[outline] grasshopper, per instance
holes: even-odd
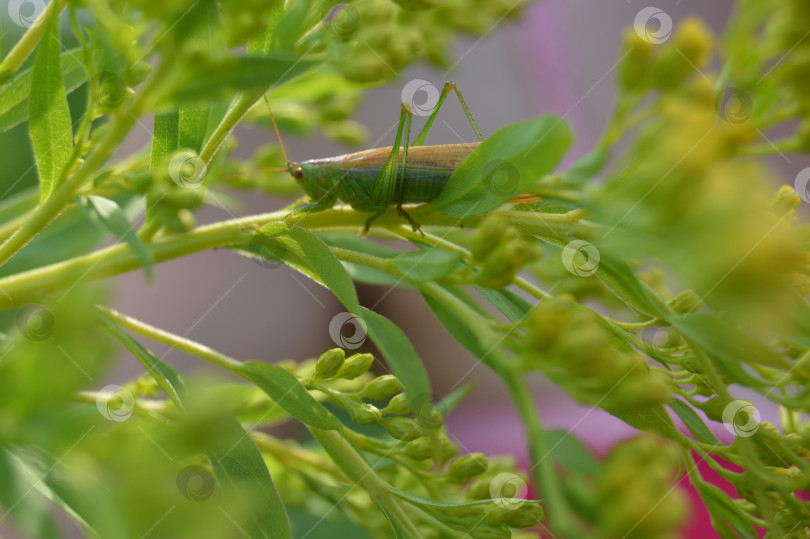
[[[459,90],[453,83],[446,82],[436,105],[423,128],[411,144],[409,140],[413,113],[409,104],[403,101],[394,146],[377,148],[333,157],[296,162],[290,161],[271,110],[271,116],[287,165],[285,169],[295,178],[312,202],[296,211],[319,211],[332,207],[339,199],[361,212],[375,212],[365,223],[364,233],[367,233],[372,222],[383,214],[391,205],[396,204],[398,214],[407,219],[415,232],[420,227],[403,208],[403,203],[425,203],[436,199],[459,164],[475,150],[483,139]],[[425,146],[425,139],[442,105],[451,91],[455,92],[477,137],[479,142]],[[269,102],[265,99],[269,110]]]

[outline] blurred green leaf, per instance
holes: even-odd
[[[509,289],[493,289],[477,286],[474,288],[504,315],[510,322],[517,323],[523,320],[528,314],[531,308],[531,303],[520,295]]]
[[[756,539],[758,535],[750,522],[749,517],[724,492],[714,485],[702,481],[698,481],[693,484],[712,516],[730,524],[743,534],[746,539]]]
[[[501,128],[488,138],[458,166],[437,199],[427,204],[426,209],[437,211],[452,217],[476,216],[486,213],[526,191],[544,175],[552,171],[563,158],[573,140],[569,127],[561,118],[548,115],[534,118]]]
[[[36,493],[31,492],[35,485],[31,485],[19,468],[19,462],[10,450],[0,446],[0,506],[4,506],[3,518],[9,517],[20,531],[32,537],[39,537],[48,539],[61,537],[58,527],[43,499]]]
[[[672,399],[667,403],[686,425],[689,429],[700,441],[715,445],[720,445],[720,443],[711,431],[697,414],[692,407],[678,399]]]
[[[54,189],[71,155],[73,146],[73,133],[60,61],[61,44],[59,18],[58,14],[49,18],[45,32],[40,42],[33,68],[29,106],[29,128],[40,179],[40,197],[43,202]]]
[[[205,99],[213,99],[230,96],[239,91],[265,89],[301,74],[322,62],[322,60],[301,58],[295,55],[282,53],[270,53],[263,57],[249,56],[231,57],[209,64],[202,72],[198,70],[193,77],[178,85],[171,98],[177,103]]]
[[[29,103],[33,73],[33,67],[19,73],[0,90],[0,134],[28,120],[30,107]],[[87,81],[87,75],[79,56],[81,52],[79,49],[72,49],[61,53],[60,58],[61,71],[63,75],[65,94],[69,94]]]
[[[77,197],[78,205],[92,222],[106,231],[119,241],[124,241],[129,245],[139,260],[146,274],[147,279],[150,283],[153,278],[153,258],[151,253],[144,243],[139,239],[132,225],[120,207],[112,200],[96,195]]]
[[[280,406],[286,410],[291,416],[311,427],[327,430],[336,430],[341,428],[341,422],[325,408],[306,390],[297,377],[288,371],[275,365],[256,361],[248,361],[243,364],[242,375],[259,387]]]
[[[665,317],[665,313],[656,302],[652,295],[648,292],[647,288],[627,261],[604,250],[599,250],[600,256],[596,270],[596,275],[610,291],[632,308],[638,312],[652,316]]]
[[[216,423],[217,429],[216,443],[209,444],[204,451],[225,494],[228,516],[236,520],[240,529],[250,537],[282,538],[291,536],[288,520],[285,509],[271,478],[261,453],[248,434],[234,418],[227,414],[221,414]],[[107,316],[101,313],[100,317],[106,329],[126,347],[155,379],[178,407],[188,411],[189,405],[194,402],[191,392],[195,387],[182,374],[153,355],[125,332]]]
[[[763,382],[747,373],[742,365],[761,365],[789,370],[789,363],[772,350],[756,339],[741,332],[712,315],[698,313],[684,316],[672,316],[667,319],[683,336],[695,342],[712,360],[724,376],[736,382],[755,388],[764,386]]]
[[[583,445],[578,438],[569,431],[563,430],[549,430],[544,432],[544,445],[548,448],[548,452],[559,460],[571,474],[591,476],[594,477],[600,472],[600,464],[594,457],[589,449]]]
[[[405,274],[405,278],[420,281],[433,281],[443,278],[455,269],[462,257],[461,253],[438,248],[430,247],[424,250],[403,253],[393,258],[392,262]]]

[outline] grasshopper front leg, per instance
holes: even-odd
[[[389,155],[374,183],[371,199],[375,207],[379,208],[378,212],[365,221],[364,233],[367,233],[372,222],[385,213],[388,207],[397,201],[399,211],[406,213],[401,208],[401,197],[404,178],[404,173],[407,157],[408,143],[412,118],[412,111],[409,105],[403,102],[401,106],[401,111],[395,140]],[[404,144],[401,174],[398,174],[399,151],[403,140],[403,129],[404,131]],[[409,220],[413,225],[417,226],[408,215]]]

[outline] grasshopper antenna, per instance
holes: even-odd
[[[274,129],[277,135],[287,166],[287,168],[278,170],[286,171],[289,169],[290,161],[285,147],[278,128],[277,123],[272,112],[268,98],[267,98],[266,93],[263,97],[272,121]]]

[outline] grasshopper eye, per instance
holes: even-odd
[[[293,175],[296,179],[300,179],[299,180],[303,178],[304,174],[303,168],[299,166],[295,166],[293,169]]]

